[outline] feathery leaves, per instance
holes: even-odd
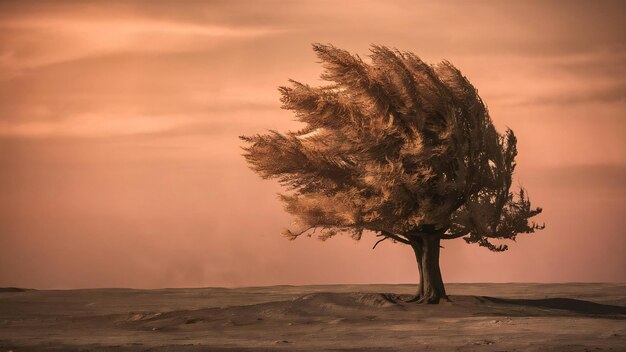
[[[456,67],[446,61],[433,66],[425,63],[412,53],[389,49],[383,46],[372,46],[369,64],[357,56],[331,45],[314,44],[313,48],[325,69],[321,76],[329,84],[315,88],[290,79],[290,86],[280,87],[282,108],[293,111],[297,120],[305,125],[302,130],[283,134],[273,131],[263,135],[243,136],[245,156],[252,169],[262,177],[276,179],[291,192],[280,196],[288,212],[295,215],[300,231],[285,230],[285,236],[293,239],[312,229],[318,229],[320,238],[325,239],[346,231],[359,240],[364,230],[374,231],[395,242],[408,243],[414,234],[439,236],[443,239],[460,237],[494,251],[507,250],[505,245],[493,245],[489,238],[514,239],[520,233],[531,233],[542,228],[528,220],[541,212],[541,208],[533,208],[523,188],[516,194],[510,191],[517,153],[515,136],[510,129],[500,135],[495,129],[486,106],[471,83]]]

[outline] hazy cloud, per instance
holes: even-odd
[[[185,51],[192,51],[198,48],[205,50],[228,40],[247,40],[282,32],[284,29],[273,27],[260,27],[230,26],[211,23],[192,23],[142,17],[121,16],[97,14],[90,14],[86,16],[79,11],[69,11],[65,13],[36,13],[25,12],[20,16],[0,19],[0,30],[3,43],[0,47],[0,66],[9,77],[29,69],[61,62],[75,60],[80,58],[107,55],[122,52],[144,52],[159,53]]]

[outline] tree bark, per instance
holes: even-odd
[[[409,301],[426,304],[437,304],[442,299],[448,300],[442,278],[439,264],[440,246],[440,240],[438,236],[425,234],[425,235],[416,236],[410,243],[415,253],[420,277],[419,290],[416,297]]]

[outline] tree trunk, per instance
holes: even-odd
[[[431,235],[422,235],[411,241],[411,246],[414,250],[418,266],[420,278],[419,290],[416,297],[409,302],[414,302],[428,304],[437,304],[442,299],[448,300],[442,278],[439,264],[440,244],[440,240],[437,236]]]

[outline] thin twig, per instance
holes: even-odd
[[[378,244],[388,239],[390,237],[383,237],[382,239],[378,240],[372,248],[373,249],[375,249]]]

